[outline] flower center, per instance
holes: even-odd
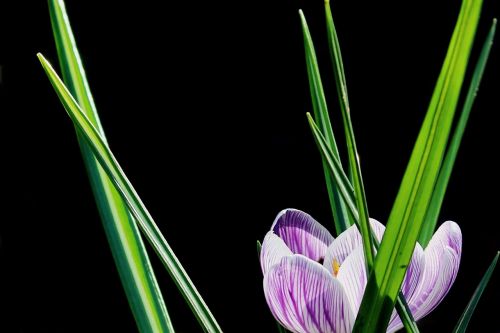
[[[333,269],[333,273],[336,278],[338,273],[338,272],[340,268],[340,266],[339,262],[335,259],[333,259],[333,264],[332,262]]]

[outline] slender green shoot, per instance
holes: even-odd
[[[325,0],[324,2],[328,41],[329,49],[333,67],[333,72],[336,84],[337,92],[339,103],[343,117],[344,130],[347,135],[348,132],[348,123],[346,122],[347,118],[345,115],[350,110],[345,73],[339,41],[334,22],[331,9],[330,0]],[[349,159],[349,174],[351,182],[353,181],[354,166]]]
[[[470,320],[484,291],[493,273],[500,255],[500,252],[497,252],[492,262],[482,278],[471,299],[459,320],[453,332],[456,333],[465,333]]]
[[[340,162],[339,154],[336,142],[330,120],[318,65],[316,56],[308,26],[302,11],[299,11],[302,26],[304,41],[306,62],[313,108],[315,118],[318,122],[321,132],[325,136],[327,144],[332,150],[338,161]],[[337,234],[340,234],[353,224],[353,222],[342,199],[336,184],[324,160],[323,161],[323,166],[328,193]]]
[[[347,92],[344,87],[345,79],[342,68],[340,54],[340,50],[337,46],[333,52],[336,57],[334,63],[336,78],[339,83],[337,86],[341,85],[340,99],[346,102],[341,104],[349,161],[352,179],[352,183],[354,188],[356,205],[359,215],[359,225],[362,238],[368,274],[371,271],[374,260],[374,250],[370,227],[368,210],[365,193],[359,161],[349,109],[347,104]],[[305,17],[301,11],[300,15],[303,29],[309,37],[305,39],[306,54],[311,55],[307,58],[315,58],[315,52],[313,43],[310,35]],[[315,86],[321,86],[321,80],[317,61],[313,61],[316,65],[310,74]],[[329,117],[327,113],[322,119],[327,118],[329,123]],[[332,19],[331,24],[334,24]],[[338,47],[338,40],[336,44]]]
[[[101,165],[115,185],[143,233],[160,258],[204,330],[211,333],[218,333],[222,332],[218,324],[178,259],[157,226],[152,217],[118,163],[112,152],[103,140],[99,133],[79,106],[47,60],[39,52],[38,57],[49,79],[69,116],[80,133],[86,140]]]
[[[167,310],[144,245],[137,227],[125,204],[109,178],[96,159],[91,149],[81,136],[77,135],[96,201],[113,256],[131,309],[137,324],[140,333],[161,332],[174,332]],[[62,73],[65,83],[103,139],[104,143],[107,144],[105,137],[86,77],[83,66],[70,24],[63,0],[49,0],[50,15]]]

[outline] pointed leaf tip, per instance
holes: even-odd
[[[313,41],[308,27],[307,20],[301,10],[300,15],[303,37],[306,65],[314,120],[317,124],[321,134],[325,137],[327,146],[331,147],[333,154],[340,163],[340,158],[335,137],[329,116],[328,109],[317,59]],[[341,233],[354,223],[345,206],[346,204],[340,195],[338,187],[324,159],[322,160],[327,190],[331,208],[333,220],[337,234]]]

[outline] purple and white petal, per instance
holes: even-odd
[[[414,294],[410,299],[409,305],[416,320],[423,317],[433,310],[441,301],[450,289],[457,275],[460,263],[462,244],[462,236],[460,228],[455,222],[447,221],[440,226],[432,238],[424,252],[425,264],[423,275]]]
[[[402,285],[401,290],[404,296],[408,299],[412,296],[415,291],[424,269],[425,261],[424,256],[424,252],[420,244],[417,242],[409,265]]]
[[[279,263],[283,257],[292,255],[293,254],[289,248],[286,245],[283,240],[276,235],[270,230],[266,235],[263,241],[260,256],[260,263],[264,276],[268,270],[274,265]]]
[[[326,228],[321,225],[309,215],[299,210],[293,209],[287,209],[280,212],[276,218],[271,228],[274,233],[281,238],[293,253],[301,254],[313,260],[318,261],[323,260],[328,246],[332,243],[334,239]]]
[[[346,333],[351,332],[355,317],[343,288],[339,281],[333,278],[326,269],[319,264],[301,255],[286,256],[276,265],[272,266],[264,277],[264,291],[267,302],[275,318],[290,331],[298,333]]]
[[[339,235],[327,249],[323,265],[332,273],[333,261],[336,260],[341,265],[348,256],[358,247],[362,244],[361,234],[360,233],[355,225],[353,225]],[[380,241],[385,231],[385,226],[376,220],[374,219],[370,219],[372,230],[378,240]]]
[[[425,265],[425,261],[424,252],[420,244],[417,243],[414,251],[412,257],[411,261],[404,278],[401,290],[407,302],[412,298],[417,288],[419,282],[423,275]],[[394,310],[391,317],[388,328],[387,332],[394,332],[398,330],[403,327],[401,320],[396,311]]]
[[[380,243],[385,232],[385,226],[381,223],[375,219],[371,218],[369,219],[371,226],[372,230],[376,238]]]
[[[334,260],[340,265],[342,265],[344,261],[356,248],[360,246],[362,241],[361,236],[356,226],[353,225],[339,235],[328,248],[324,260],[323,265],[333,276],[333,272]]]
[[[358,312],[367,282],[367,277],[363,247],[359,245],[345,260],[338,271],[337,278],[344,288],[349,301],[353,308],[355,314]]]

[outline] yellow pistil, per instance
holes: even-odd
[[[333,259],[333,273],[335,277],[336,277],[340,268],[340,266],[339,262],[335,259]]]

